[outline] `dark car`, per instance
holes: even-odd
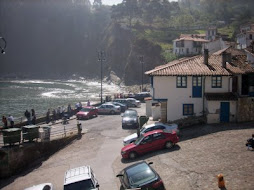
[[[121,149],[121,153],[122,157],[126,159],[128,158],[132,159],[136,158],[137,155],[141,155],[146,153],[165,148],[169,149],[173,147],[179,140],[179,138],[176,134],[176,132],[169,133],[165,132],[162,130],[155,130],[146,133],[139,136],[134,143],[129,144],[125,146]]]
[[[85,119],[89,119],[93,117],[97,117],[98,115],[98,109],[96,107],[90,106],[85,106],[87,107],[83,107],[76,115],[76,117],[78,120]]]
[[[116,105],[121,107],[121,112],[125,112],[126,109],[127,111],[128,107],[128,106],[119,102],[107,102],[107,104],[111,104]]]
[[[145,98],[150,97],[151,97],[151,94],[148,92],[140,92],[142,93],[135,94],[134,97],[135,99],[140,101],[143,102]]]
[[[122,127],[123,129],[127,127],[136,128],[139,126],[138,121],[138,114],[136,110],[130,109],[128,109],[123,113],[122,118]]]
[[[127,167],[120,172],[116,177],[119,177],[121,184],[121,190],[126,189],[132,189],[151,190],[165,190],[165,188],[162,180],[157,172],[150,166],[153,162],[148,163],[148,164],[144,161],[137,163]]]

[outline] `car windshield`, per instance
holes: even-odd
[[[83,108],[79,111],[86,112],[88,112],[92,109],[88,108]]]
[[[136,165],[136,166],[129,169],[128,169],[127,173],[129,178],[129,182],[132,187],[140,187],[140,186],[149,182],[156,177],[155,173],[153,172],[149,166],[145,163],[143,163]]]
[[[135,140],[134,144],[137,145],[142,141],[144,137],[143,134],[139,134],[141,135]]]
[[[91,180],[90,179],[88,180],[80,181],[75,183],[69,184],[64,186],[64,190],[91,190],[95,189],[95,188]]]
[[[126,117],[136,117],[137,115],[138,114],[134,111],[128,111],[124,113],[123,116]]]

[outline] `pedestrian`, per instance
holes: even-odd
[[[27,125],[30,125],[31,123],[31,115],[29,111],[27,109],[24,114],[27,120]]]
[[[2,116],[2,121],[4,125],[4,128],[7,128],[8,127],[7,118],[4,116]]]
[[[10,123],[10,127],[13,128],[14,126],[14,119],[12,115],[9,115],[8,120]]]
[[[88,100],[87,105],[88,106],[90,106],[90,100]]]
[[[55,109],[53,109],[52,112],[52,123],[56,123],[55,122],[57,119],[57,114]]]
[[[60,105],[57,109],[57,114],[56,112],[57,118],[58,119],[62,118],[61,117],[61,108]]]
[[[253,150],[254,148],[254,134],[252,134],[252,138],[247,139],[247,141],[246,145],[248,149],[249,150]]]
[[[32,124],[35,125],[36,123],[36,117],[35,110],[33,109],[31,109],[32,120]]]
[[[46,114],[46,123],[47,125],[50,121],[50,110],[49,108]]]
[[[79,102],[79,112],[82,108],[82,104],[83,103]]]
[[[69,103],[67,109],[68,117],[71,117],[72,115],[72,109],[70,104]]]

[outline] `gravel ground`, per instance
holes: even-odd
[[[219,189],[216,176],[221,173],[224,175],[226,189],[239,190],[254,190],[254,176],[253,172],[254,160],[254,151],[248,151],[245,145],[247,139],[250,138],[252,133],[254,133],[254,123],[246,123],[244,124],[236,124],[214,125],[197,126],[186,129],[182,129],[182,135],[178,144],[172,150],[163,150],[150,153],[140,157],[133,161],[123,160],[120,157],[115,161],[114,168],[116,174],[125,167],[141,160],[152,161],[154,162],[153,166],[163,179],[167,190],[184,189]]]

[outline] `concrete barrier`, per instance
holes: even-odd
[[[50,141],[46,142],[41,142],[29,143],[22,145],[24,146],[19,146],[7,147],[0,149],[0,178],[10,177],[11,176],[25,169],[27,169],[34,166],[39,164],[49,156],[53,154],[57,151],[64,147],[74,140],[77,139],[77,135],[74,135],[60,139]]]

